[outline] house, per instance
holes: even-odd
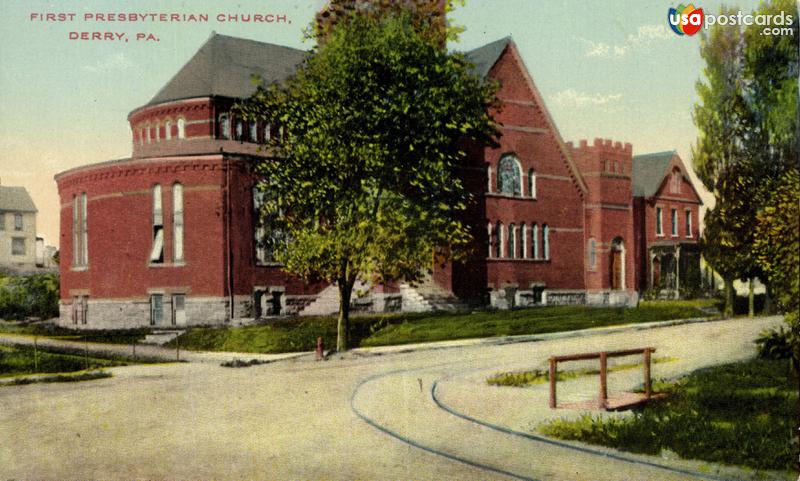
[[[0,269],[16,272],[27,272],[37,268],[37,256],[36,215],[38,211],[31,197],[24,187],[0,185]]]
[[[640,291],[655,290],[677,297],[681,290],[695,291],[701,285],[700,251],[698,243],[699,210],[702,202],[688,174],[686,167],[675,151],[634,156],[633,161],[634,230],[636,234],[636,256],[640,261],[637,266]]]
[[[132,145],[131,157],[74,168],[56,175],[61,205],[61,324],[84,328],[113,328],[143,326],[179,326],[244,322],[267,316],[326,314],[338,309],[338,287],[322,282],[306,283],[284,272],[261,240],[273,234],[256,216],[263,199],[253,165],[272,155],[258,146],[281,131],[273,125],[244,121],[231,113],[234,102],[252,94],[251,74],[258,74],[268,82],[281,82],[291,74],[307,52],[277,45],[214,34],[149,103],[129,113]],[[574,145],[564,142],[512,39],[504,38],[468,53],[477,74],[500,82],[503,111],[495,113],[502,132],[497,147],[466,146],[468,156],[462,170],[465,184],[477,198],[466,219],[475,240],[474,256],[460,263],[437,262],[431,275],[418,284],[358,285],[365,294],[354,300],[355,309],[371,311],[418,311],[468,304],[490,305],[501,308],[542,304],[579,304],[634,305],[651,268],[641,268],[648,252],[660,252],[659,239],[636,231],[647,227],[634,221],[639,198],[643,208],[684,209],[675,195],[657,189],[637,197],[636,166],[631,145],[599,139]],[[688,182],[678,158],[662,169],[667,185],[675,171]]]

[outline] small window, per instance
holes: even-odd
[[[182,262],[184,259],[184,236],[183,189],[181,184],[177,183],[173,185],[173,260],[176,262]]]
[[[678,194],[681,192],[681,186],[682,180],[680,171],[676,169],[671,175],[670,184],[670,192]]]
[[[151,263],[163,263],[164,257],[163,249],[164,245],[163,219],[162,202],[162,193],[160,184],[156,184],[153,189],[153,223],[153,238],[152,247],[149,259]]]
[[[236,119],[235,124],[235,140],[246,140],[244,136],[245,131],[244,130],[244,123],[242,119]]]
[[[179,118],[177,122],[177,138],[180,139],[184,139],[185,137],[185,119],[181,118]]]
[[[160,123],[156,123],[154,128],[155,140],[156,142],[160,142],[161,138],[161,127]]]
[[[144,127],[140,127],[139,132],[139,144],[142,145],[144,144],[145,140],[145,129]]]
[[[173,294],[172,297],[172,325],[182,326],[186,325],[185,300],[185,294]]]
[[[26,255],[26,238],[12,238],[11,254],[15,256],[22,256]]]
[[[14,216],[14,230],[17,231],[22,231],[24,226],[23,223],[23,215],[20,213],[15,213]]]
[[[549,237],[550,229],[548,225],[544,224],[542,229],[543,243],[543,256],[545,260],[550,260],[550,241]]]
[[[528,191],[530,198],[534,199],[538,198],[537,197],[536,174],[533,169],[530,169],[528,173]]]
[[[501,222],[497,222],[496,227],[497,236],[496,249],[496,258],[500,258],[504,257],[503,248],[503,244],[505,240],[504,237],[504,227]]]
[[[171,140],[172,138],[172,124],[171,120],[167,120],[164,125],[165,133],[165,139],[167,140]]]
[[[671,234],[674,238],[678,236],[678,216],[677,209],[672,208],[674,209],[671,209]]]
[[[224,114],[220,114],[218,123],[219,127],[218,137],[222,139],[230,139],[231,133],[231,127],[230,118],[227,113],[222,113]]]
[[[150,324],[155,326],[156,325],[162,325],[164,317],[163,306],[163,294],[152,294],[150,297]]]
[[[689,238],[693,237],[692,226],[692,212],[690,209],[686,209],[685,214],[685,227],[686,237]]]
[[[146,143],[150,144],[152,139],[151,126],[149,125],[147,126],[146,127]]]
[[[257,142],[258,140],[258,134],[257,123],[254,121],[250,121],[249,124],[249,133],[248,140],[252,142]]]
[[[512,156],[506,156],[500,159],[498,166],[498,191],[504,194],[517,196],[521,196],[521,170],[518,160]]]
[[[509,224],[508,233],[508,245],[507,249],[508,257],[512,259],[516,258],[516,239],[517,233],[515,224]]]
[[[488,257],[491,258],[493,257],[493,225],[490,221],[487,226],[488,252]]]
[[[528,241],[527,228],[525,223],[521,223],[520,227],[521,237],[521,248],[522,252],[520,257],[525,259],[529,258],[529,252]]]
[[[588,261],[590,269],[596,269],[596,242],[594,238],[590,238],[588,248]]]
[[[267,123],[263,125],[263,142],[268,143],[271,139],[272,134],[271,129],[271,124]]]
[[[73,324],[86,324],[88,316],[88,296],[73,296],[72,303],[72,318]]]
[[[657,207],[656,210],[656,235],[661,236],[663,236],[663,210],[661,207]]]
[[[540,259],[539,250],[539,227],[535,222],[532,226],[532,251],[534,259]]]

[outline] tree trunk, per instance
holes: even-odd
[[[725,287],[725,305],[723,314],[725,318],[729,318],[733,317],[734,311],[734,304],[735,292],[733,282],[734,282],[733,278],[727,277],[724,279]]]
[[[337,352],[343,352],[348,349],[349,329],[349,317],[350,303],[352,295],[352,291],[355,279],[351,280],[343,277],[339,279],[338,286],[340,298],[338,322],[337,323]]]
[[[750,277],[749,281],[748,292],[748,317],[753,318],[755,314],[754,293],[754,279]]]

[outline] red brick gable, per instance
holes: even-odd
[[[579,195],[583,198],[587,191],[586,185],[571,157],[571,153],[565,144],[518,50],[512,39],[489,72],[488,77],[501,83],[497,95],[502,103],[502,111],[493,113],[494,117],[501,125],[501,130],[504,136],[510,131],[536,132],[545,135],[555,142],[541,142],[541,144],[553,144],[561,161],[560,166],[548,165],[554,171],[547,174],[569,176]],[[515,147],[506,142],[500,141],[505,149]],[[530,166],[540,171],[540,166]]]
[[[672,158],[668,166],[665,170],[662,181],[653,197],[658,198],[679,198],[685,202],[702,204],[702,201],[681,158],[676,153]],[[673,172],[679,172],[681,177],[680,192],[676,193],[671,191],[670,184]]]

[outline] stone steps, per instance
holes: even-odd
[[[317,298],[307,306],[298,312],[298,316],[324,316],[338,313],[340,300],[338,285],[332,284],[321,291]],[[357,280],[353,287],[354,292],[351,298],[351,307],[357,304],[356,295],[358,291],[369,291],[369,284]]]

